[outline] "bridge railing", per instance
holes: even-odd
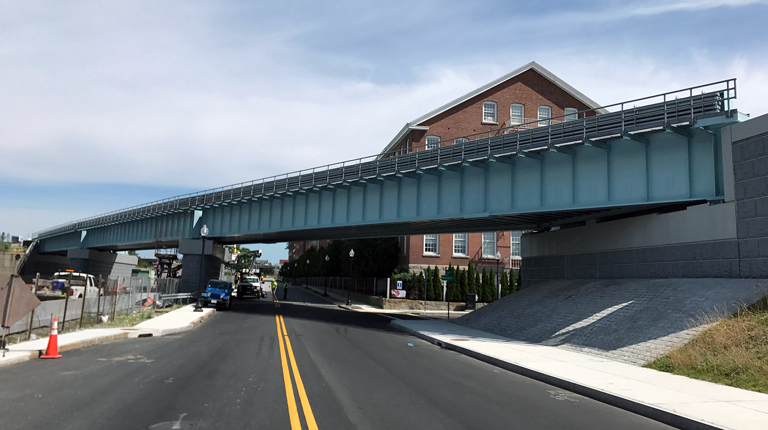
[[[492,130],[442,141],[438,146],[429,148],[425,145],[399,149],[384,153],[331,164],[169,198],[127,208],[64,224],[38,232],[33,237],[42,238],[102,226],[171,213],[182,212],[275,195],[300,191],[319,191],[320,187],[343,186],[350,182],[370,179],[492,158],[517,155],[593,140],[602,140],[637,132],[672,126],[691,124],[697,119],[729,111],[736,96],[736,78],[706,84],[555,117],[537,119]]]

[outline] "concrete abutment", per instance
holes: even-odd
[[[605,222],[592,221],[583,226],[523,235],[522,240],[523,264],[523,289],[548,280],[575,279],[684,278],[768,278],[768,114],[720,129],[723,164],[728,167],[723,171],[724,202],[693,206],[677,212],[647,215]]]

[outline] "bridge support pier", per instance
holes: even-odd
[[[104,279],[122,277],[130,278],[132,270],[138,262],[138,257],[130,255],[89,249],[69,249],[66,256],[55,254],[42,254],[33,249],[23,267],[21,275],[26,282],[31,282],[37,272],[46,278],[51,276],[56,272],[69,269],[93,275],[98,278],[100,274]]]
[[[224,250],[222,246],[211,240],[205,240],[205,252],[201,255],[202,247],[201,239],[182,239],[179,243],[179,251],[183,256],[183,266],[180,287],[180,293],[195,293],[201,290],[208,279],[219,279],[222,271],[222,267],[224,260]],[[200,276],[200,269],[201,263],[203,266],[203,275],[201,280]]]

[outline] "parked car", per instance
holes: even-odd
[[[96,286],[96,281],[93,275],[77,272],[67,270],[67,271],[53,273],[52,286],[54,283],[66,285],[67,282],[71,280],[67,294],[72,298],[82,298],[87,287],[87,297],[95,297],[103,295],[103,290]]]
[[[232,283],[214,279],[207,281],[206,290],[201,294],[200,301],[202,307],[212,304],[216,306],[217,309],[231,309],[232,294],[233,288]]]

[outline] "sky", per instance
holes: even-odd
[[[604,105],[729,78],[738,78],[738,110],[756,116],[768,113],[768,45],[765,34],[768,11],[767,1],[732,0],[668,1],[417,1],[129,1],[0,1],[0,230],[23,236],[58,224],[184,193],[241,182],[379,153],[406,122],[534,60],[603,106]],[[264,250],[264,257],[273,262],[288,256],[284,244],[250,245]]]

